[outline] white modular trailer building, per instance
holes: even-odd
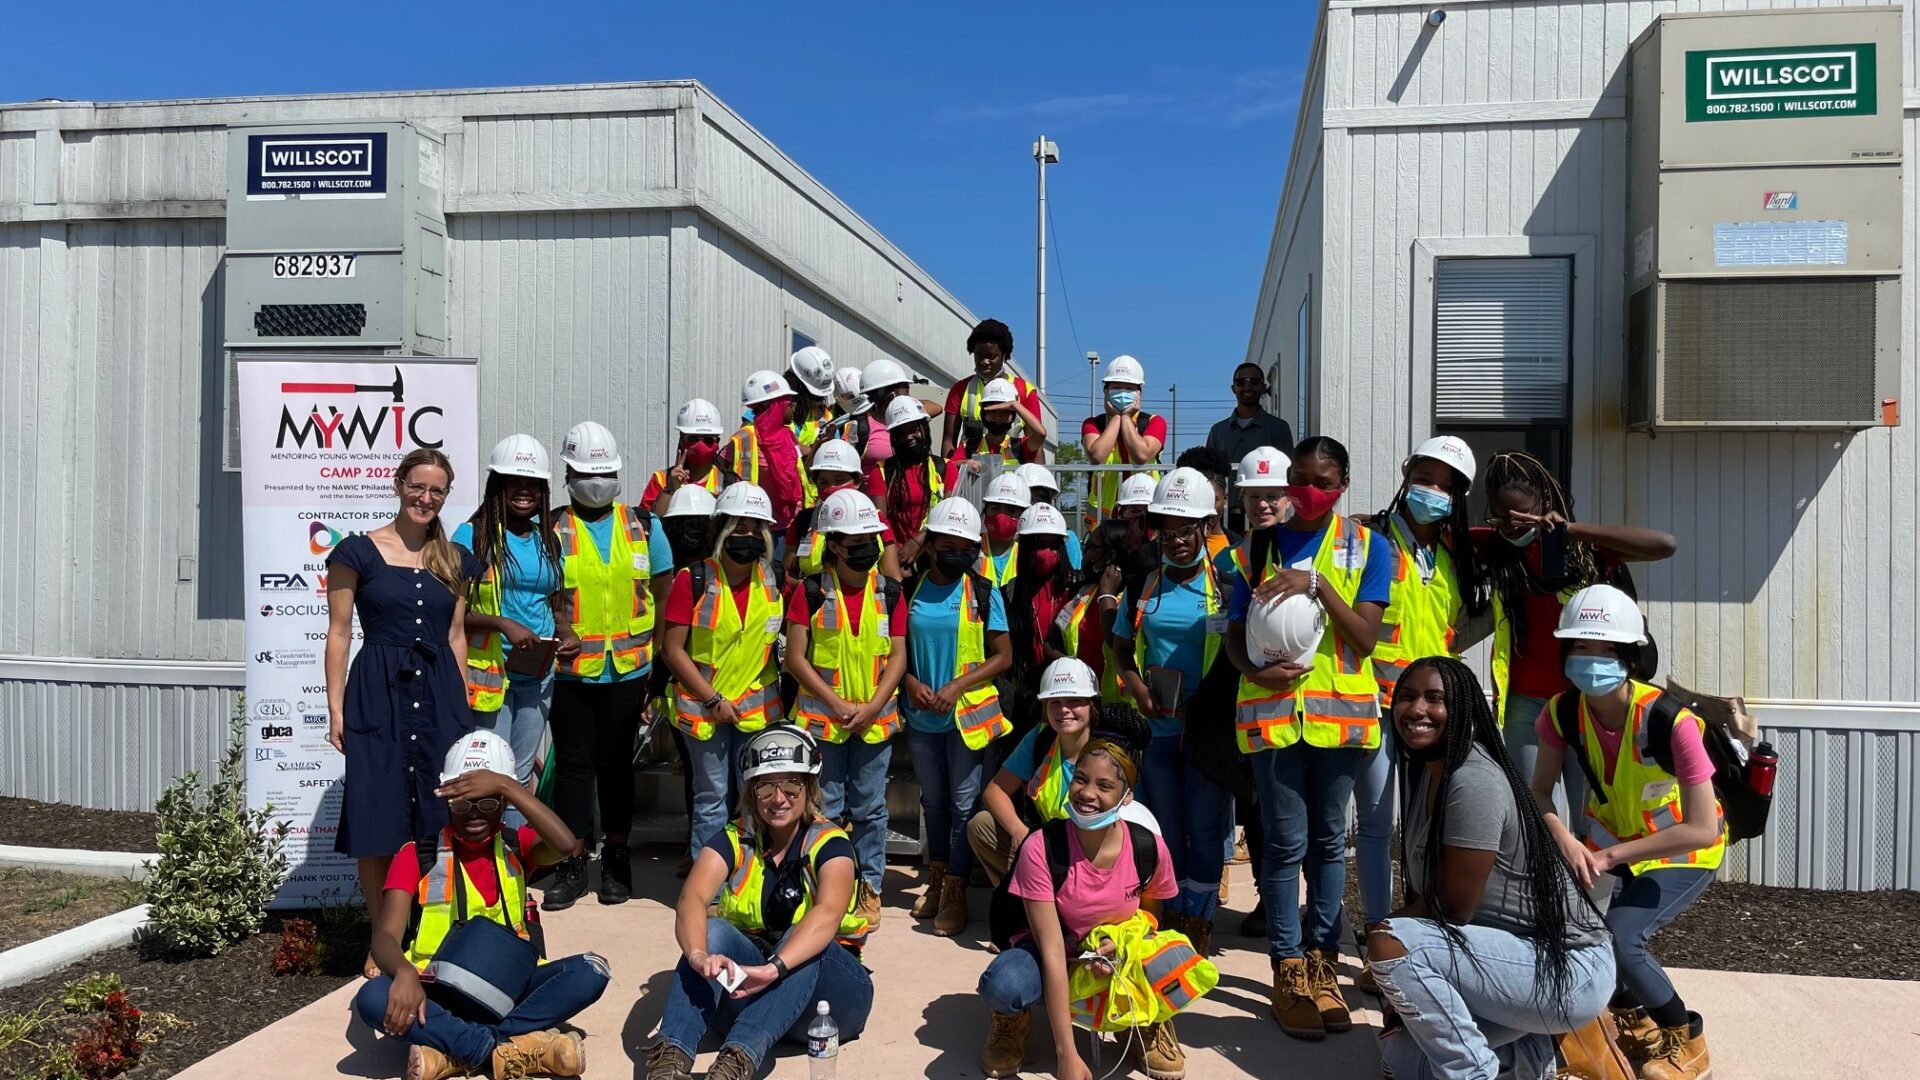
[[[1524,447],[1558,468],[1583,519],[1657,526],[1678,536],[1675,559],[1633,569],[1668,675],[1705,692],[1744,696],[1782,756],[1770,833],[1731,849],[1724,874],[1749,881],[1829,888],[1920,887],[1920,479],[1911,401],[1919,376],[1914,265],[1920,206],[1911,164],[1920,136],[1920,25],[1912,6],[1753,0],[1323,0],[1247,358],[1271,368],[1280,411],[1302,432],[1332,435],[1352,450],[1354,513],[1386,505],[1410,448],[1434,433],[1465,435],[1484,463],[1494,450]]]
[[[0,108],[0,491],[0,794],[110,808],[149,809],[166,779],[219,757],[243,680],[242,550],[231,375],[234,344],[326,351],[325,325],[279,326],[235,316],[244,243],[230,240],[230,194],[247,170],[228,158],[247,130],[386,130],[403,162],[412,218],[385,271],[399,276],[359,327],[377,349],[479,358],[481,447],[515,431],[534,434],[556,455],[563,432],[583,418],[604,421],[622,442],[629,499],[669,457],[676,403],[701,395],[731,414],[750,370],[781,367],[799,344],[819,343],[843,366],[889,357],[939,387],[972,369],[963,346],[975,316],[909,258],[696,81],[115,103],[46,101]]]

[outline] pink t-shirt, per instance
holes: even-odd
[[[1112,869],[1102,871],[1083,855],[1076,830],[1068,830],[1068,870],[1059,894],[1055,895],[1047,865],[1043,831],[1035,829],[1021,847],[1008,889],[1021,899],[1056,902],[1071,950],[1094,926],[1122,922],[1139,909],[1138,878],[1133,858],[1131,829],[1122,828],[1122,847]],[[1176,896],[1179,890],[1173,875],[1170,855],[1163,841],[1156,837],[1157,857],[1155,871],[1146,889],[1146,897],[1163,900]]]
[[[1713,764],[1705,748],[1698,720],[1692,713],[1683,710],[1676,719],[1671,742],[1676,777],[1682,785],[1690,786],[1710,780],[1714,774]],[[1611,782],[1625,728],[1610,731],[1603,724],[1593,724],[1605,756],[1603,778]],[[1536,731],[1542,744],[1553,747],[1564,753],[1569,749],[1556,728],[1550,702],[1535,721]],[[1582,722],[1586,723],[1586,711],[1583,703],[1581,710]]]

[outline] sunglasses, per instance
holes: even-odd
[[[452,813],[463,815],[474,811],[484,815],[498,812],[503,807],[503,800],[498,797],[484,797],[477,799],[449,799],[449,807]]]
[[[756,800],[764,801],[776,793],[789,799],[797,799],[804,795],[807,785],[800,780],[783,779],[756,782],[751,789]]]

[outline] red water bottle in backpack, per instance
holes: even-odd
[[[1778,755],[1770,743],[1764,741],[1757,744],[1750,753],[1746,768],[1746,777],[1748,785],[1754,793],[1764,796],[1771,796],[1775,782],[1778,764]]]

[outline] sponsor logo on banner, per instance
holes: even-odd
[[[264,743],[283,742],[291,742],[295,732],[291,725],[270,723],[259,725],[256,729],[259,741]]]
[[[317,556],[328,554],[345,536],[324,522],[316,520],[311,523],[308,532],[310,553]]]
[[[261,666],[285,670],[317,667],[320,662],[319,650],[300,648],[276,648],[260,650],[253,654],[254,663]],[[324,686],[319,690],[312,693],[324,693]]]
[[[280,760],[275,763],[275,771],[289,772],[320,771],[323,766],[319,760]]]

